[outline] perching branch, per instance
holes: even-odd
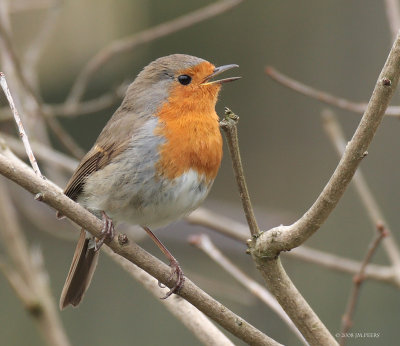
[[[103,226],[102,222],[81,206],[73,201],[63,194],[60,188],[47,180],[40,179],[35,173],[3,146],[0,151],[0,173],[35,195],[35,199],[43,202],[51,206],[95,236],[100,237]],[[254,345],[278,345],[278,343],[258,330],[243,319],[236,315],[220,303],[201,290],[187,278],[184,286],[178,294],[219,324],[245,342]],[[172,287],[175,281],[170,275],[170,268],[127,238],[117,235],[107,245],[116,253],[124,257],[144,270],[168,287]],[[118,241],[125,238],[127,242]]]
[[[181,322],[205,345],[210,345],[233,346],[233,344],[207,317],[187,301],[175,295],[173,295],[167,299],[157,299],[165,308]],[[157,280],[147,273],[131,263],[131,262],[115,253],[109,247],[104,247],[103,251],[107,253],[112,260],[117,263],[136,280],[140,282],[143,286],[157,298],[166,294],[162,292],[163,289],[158,286]]]

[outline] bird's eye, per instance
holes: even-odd
[[[190,76],[186,75],[180,75],[179,77],[178,75],[178,80],[182,85],[186,85],[190,84],[190,83],[192,79]]]

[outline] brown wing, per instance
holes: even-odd
[[[110,162],[114,155],[112,155],[114,151],[113,151],[112,147],[105,149],[96,144],[85,156],[71,178],[66,187],[64,192],[67,196],[73,200],[76,200],[83,188],[86,178],[93,173],[103,168],[106,164]]]

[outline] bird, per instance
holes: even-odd
[[[141,226],[148,234],[170,261],[171,275],[176,275],[176,283],[164,298],[180,291],[184,281],[183,272],[178,262],[151,230],[168,224],[187,215],[198,207],[207,196],[219,169],[222,157],[222,139],[219,127],[219,119],[215,108],[221,86],[241,77],[230,77],[214,81],[214,77],[239,65],[231,64],[217,67],[207,60],[186,54],[173,54],[155,59],[144,68],[130,85],[120,106],[106,124],[91,149],[82,159],[66,186],[64,194],[84,207],[103,221],[102,237],[96,238],[82,228],[60,299],[60,310],[70,305],[77,306],[81,301],[91,282],[97,263],[101,245],[114,237],[114,227],[121,222]],[[57,216],[62,217],[59,211]]]

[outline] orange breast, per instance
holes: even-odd
[[[219,128],[218,117],[215,111],[215,105],[216,99],[219,89],[205,89],[204,92],[191,93],[189,89],[187,92],[182,87],[170,94],[168,101],[163,105],[158,113],[160,124],[155,133],[164,136],[166,141],[160,148],[160,160],[157,166],[157,170],[160,175],[168,178],[173,179],[192,169],[204,176],[208,183],[216,177],[220,164],[222,156],[222,139]]]

